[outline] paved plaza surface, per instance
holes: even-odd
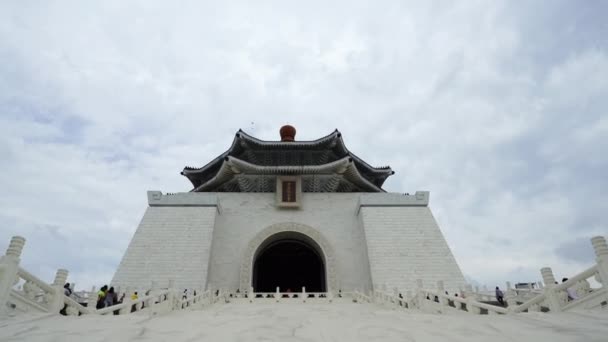
[[[400,311],[369,304],[345,303],[326,304],[292,303],[247,304],[243,303],[216,304],[201,310],[174,311],[168,314],[151,316],[143,313],[124,316],[105,316],[89,315],[78,317],[55,316],[42,318],[26,317],[11,318],[0,321],[0,341],[8,341],[172,341],[381,341],[493,341],[604,341],[608,341],[608,311],[551,314],[537,313],[510,315],[469,315],[465,313],[426,314],[415,311]]]

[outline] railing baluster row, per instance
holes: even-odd
[[[604,237],[593,237],[592,243],[596,256],[597,264],[558,285],[550,268],[541,269],[544,285],[539,284],[539,289],[529,288],[525,289],[511,288],[511,284],[507,282],[505,297],[508,308],[485,303],[493,301],[494,297],[486,291],[481,293],[478,286],[473,292],[471,284],[460,290],[460,296],[446,294],[444,281],[438,281],[435,290],[425,289],[421,279],[416,280],[416,292],[407,291],[405,297],[395,287],[390,294],[386,286],[375,286],[369,295],[358,290],[350,292],[338,291],[337,298],[348,297],[358,303],[373,303],[405,309],[416,309],[431,312],[442,312],[446,310],[463,310],[473,314],[507,314],[528,311],[542,311],[556,312],[582,308],[586,309],[608,304],[608,246]],[[128,297],[121,303],[101,309],[95,309],[96,299],[95,287],[93,287],[85,306],[64,294],[63,284],[67,281],[68,270],[59,269],[52,284],[46,283],[19,266],[20,256],[26,240],[21,237],[13,237],[5,254],[0,259],[0,316],[7,313],[8,303],[23,311],[31,310],[48,313],[57,313],[64,308],[67,315],[95,314],[115,314],[122,315],[145,310],[152,312],[177,310],[195,307],[200,308],[220,301],[245,300],[251,302],[269,302],[295,301],[332,302],[335,298],[333,291],[321,292],[308,292],[303,287],[301,292],[283,292],[277,287],[275,292],[254,292],[253,288],[243,292],[231,292],[220,289],[216,291],[207,290],[191,296],[180,297],[171,280],[168,290],[157,290],[156,283],[152,282],[151,289],[145,295],[135,300]],[[592,289],[588,279],[593,278],[601,284],[602,288]],[[21,291],[14,288],[16,284],[21,284]],[[131,289],[127,288],[126,293],[130,295]]]

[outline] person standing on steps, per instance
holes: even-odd
[[[502,291],[500,290],[498,286],[496,286],[496,288],[495,292],[497,301],[499,302],[501,306],[504,306],[504,295]]]
[[[115,288],[111,287],[110,288],[107,292],[105,298],[105,307],[108,307],[116,304],[117,302],[117,296],[114,291],[114,289]]]
[[[568,297],[568,301],[572,301],[578,299],[578,296],[575,289],[576,288],[570,287],[566,289],[567,297]],[[562,283],[568,281],[568,278],[563,278],[562,281]]]
[[[100,309],[105,307],[105,302],[107,289],[107,285],[105,285],[101,287],[97,294],[97,300],[96,309]]]
[[[70,287],[70,283],[66,283],[64,286],[64,295],[68,297],[70,297],[72,294],[72,290]],[[64,304],[64,306],[62,310],[60,310],[60,314],[65,315],[67,315],[66,308],[67,310],[67,304]]]

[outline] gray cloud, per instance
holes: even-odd
[[[566,261],[591,264],[595,261],[595,255],[589,239],[578,238],[574,240],[566,242],[558,246],[555,250],[555,252],[558,256],[560,258]]]

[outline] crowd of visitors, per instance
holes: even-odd
[[[108,307],[122,303],[126,294],[124,292],[119,299],[117,292],[116,294],[114,287],[109,287],[109,289],[107,285],[103,285],[97,293],[96,309],[101,309],[105,307]],[[118,310],[113,313],[118,315]]]

